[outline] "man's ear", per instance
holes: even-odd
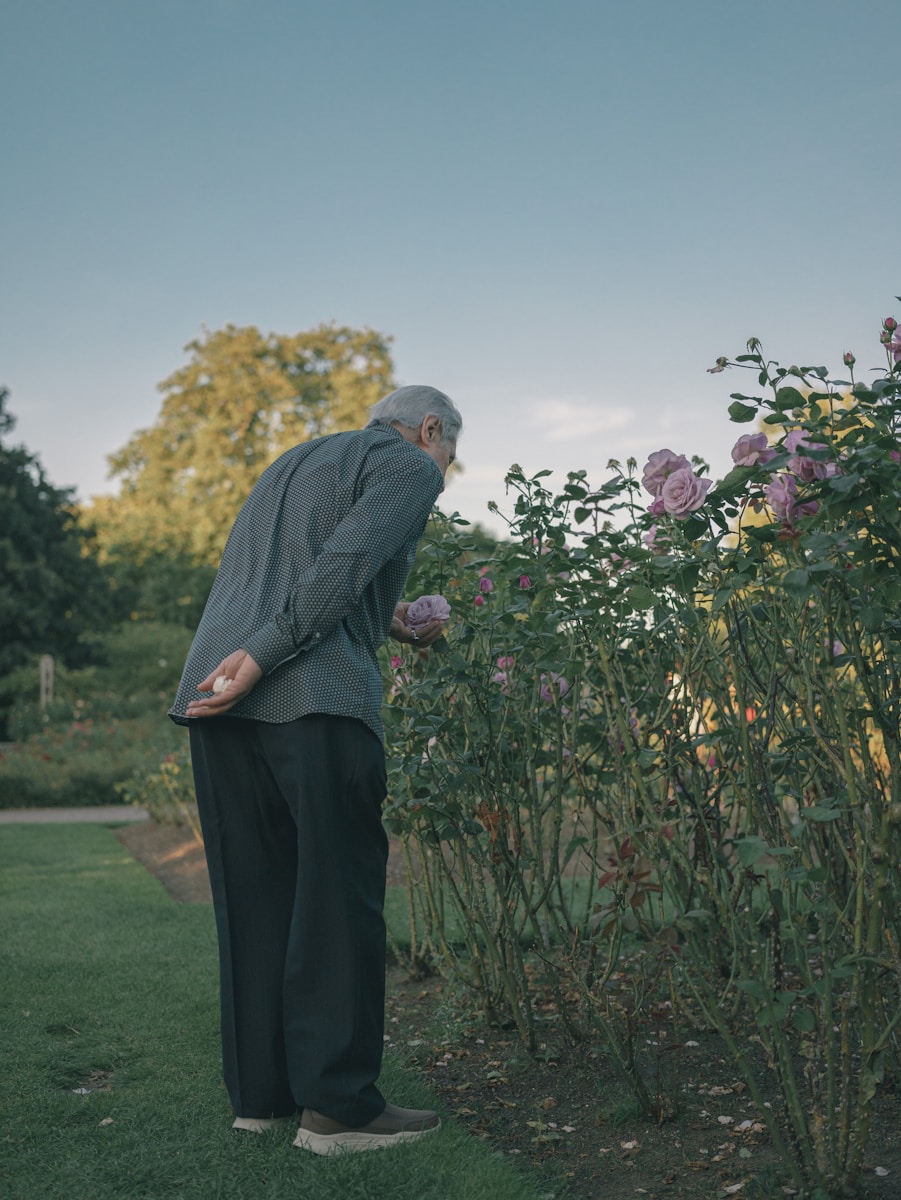
[[[424,443],[428,444],[441,437],[441,423],[440,418],[433,414],[428,414],[424,419],[421,426],[420,434]]]

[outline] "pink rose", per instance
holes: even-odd
[[[540,678],[541,685],[540,690],[540,696],[543,701],[547,703],[552,703],[555,697],[553,688],[556,686],[561,697],[565,696],[569,690],[569,685],[565,678],[552,671],[549,675],[542,674]]]
[[[838,473],[836,465],[808,458],[803,452],[807,450],[822,451],[829,449],[825,444],[811,441],[806,430],[792,430],[784,440],[784,448],[794,456],[787,462],[787,468],[791,473],[804,482],[819,480]]]
[[[796,516],[813,515],[819,508],[817,501],[798,502],[798,488],[795,478],[790,474],[779,474],[765,490],[766,500],[774,516],[779,520],[788,525],[792,524]]]
[[[780,474],[765,489],[766,500],[774,516],[783,522],[790,523],[794,514],[797,495],[797,485],[794,478],[787,474]]]
[[[520,589],[526,590],[532,587],[530,576],[524,574],[519,577],[519,585]]]
[[[475,596],[473,602],[474,606],[479,607],[483,606],[485,602],[484,595],[479,594]]]
[[[888,348],[891,353],[896,364],[901,362],[901,330],[895,330],[891,341]]]
[[[712,480],[699,478],[689,467],[683,467],[669,475],[663,485],[661,494],[667,514],[681,519],[700,508],[704,504],[707,491],[712,485]]]
[[[417,631],[436,620],[446,622],[451,614],[450,604],[442,595],[426,595],[419,598],[410,604],[407,614],[407,623],[410,628]]]
[[[494,589],[494,585],[491,579],[483,575],[479,582],[479,589],[482,594],[490,594]]]
[[[611,552],[607,564],[607,569],[611,577],[618,575],[632,568],[633,564],[630,559],[625,558],[616,552]]]
[[[502,690],[506,691],[509,684],[509,672],[514,665],[514,658],[509,656],[501,656],[497,658],[497,665],[499,669],[492,677],[493,682],[501,686]]]
[[[767,436],[763,433],[741,435],[730,453],[734,463],[738,466],[751,466],[768,462],[774,457],[776,452],[769,448]]]
[[[657,549],[658,526],[655,523],[646,533],[642,535],[642,540],[652,551]]]
[[[653,497],[659,497],[667,478],[676,471],[687,468],[690,470],[690,464],[684,455],[677,455],[669,449],[663,449],[651,454],[644,468],[642,479],[642,485]]]

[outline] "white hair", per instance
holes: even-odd
[[[418,429],[426,416],[435,416],[440,420],[443,445],[456,441],[462,429],[462,418],[457,408],[447,395],[435,388],[424,385],[408,385],[395,390],[383,398],[369,409],[369,426],[379,422],[401,425],[410,429]]]

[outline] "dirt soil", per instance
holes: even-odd
[[[410,1067],[429,1081],[454,1119],[517,1163],[536,1182],[539,1193],[555,1200],[699,1200],[735,1196],[743,1200],[775,1200],[798,1194],[785,1178],[745,1086],[711,1034],[682,1027],[672,1066],[678,1063],[673,1089],[678,1098],[677,1119],[659,1125],[638,1114],[629,1092],[601,1051],[570,1040],[549,1012],[537,1055],[527,1054],[514,1031],[489,1024],[453,986],[435,976],[415,980],[402,965],[389,967],[386,1014],[387,1044]],[[147,821],[120,828],[117,837],[180,904],[211,902],[203,849],[190,832]],[[896,1089],[886,1084],[870,1139],[868,1161],[858,1193],[861,1200],[901,1200],[901,1100]],[[395,841],[389,859],[389,886],[404,886],[406,873]]]

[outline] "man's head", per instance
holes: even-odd
[[[433,458],[444,475],[456,454],[456,443],[462,428],[462,418],[457,408],[445,394],[434,388],[423,385],[409,385],[395,390],[370,408],[370,425],[380,422],[391,424],[409,441],[418,446]]]

